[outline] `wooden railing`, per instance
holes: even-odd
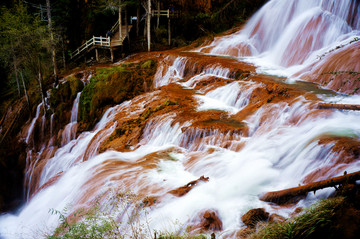
[[[119,24],[119,19],[112,27],[110,30],[113,34],[114,33],[118,30]]]
[[[80,54],[91,47],[95,45],[97,46],[101,46],[110,47],[110,37],[97,37],[93,36],[91,39],[86,42],[81,46],[75,50],[75,51],[71,53],[70,58],[72,59]]]
[[[115,39],[114,36],[112,40],[110,37],[96,37],[94,36],[70,54],[70,59],[72,59],[89,49],[93,46],[108,47],[114,47],[121,46],[126,36],[126,34],[122,34],[122,35],[119,39]],[[111,32],[116,33],[118,30],[119,25],[119,21],[117,21],[112,27],[110,30]],[[132,25],[128,25],[128,30],[129,32],[132,27]]]
[[[165,16],[169,18],[173,18],[178,17],[180,16],[180,12],[178,11],[172,11],[168,9],[169,10],[152,10],[152,14],[153,18],[155,16]]]

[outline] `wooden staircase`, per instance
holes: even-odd
[[[111,29],[110,31],[114,33],[115,34],[111,37],[96,37],[94,36],[70,54],[70,60],[75,60],[79,58],[85,54],[93,50],[93,49],[97,50],[99,48],[106,49],[110,49],[111,53],[112,54],[114,48],[116,48],[122,46],[125,39],[128,34],[126,32],[126,26],[122,26],[121,30],[122,34],[120,37],[119,28],[119,22],[117,21]],[[129,33],[133,25],[128,25],[128,31]],[[97,56],[97,52],[96,50],[96,54]]]

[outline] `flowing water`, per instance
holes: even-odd
[[[323,100],[332,102],[359,104],[360,98],[323,90],[314,91],[314,86],[286,85],[283,78],[275,78],[255,73],[266,69],[275,72],[295,73],[317,64],[316,56],[325,54],[339,44],[347,44],[358,35],[360,26],[359,1],[327,0],[274,0],[268,2],[249,22],[244,29],[234,34],[217,38],[214,42],[191,53],[170,53],[161,59],[154,80],[154,91],[145,93],[121,104],[108,109],[92,131],[76,134],[76,128],[79,93],[73,105],[70,122],[63,131],[61,146],[57,148],[52,145],[51,140],[40,147],[33,146],[34,129],[41,116],[41,103],[35,117],[31,122],[25,141],[29,146],[26,175],[27,203],[15,213],[0,216],[0,238],[38,238],[52,232],[59,224],[58,216],[49,214],[49,209],[62,211],[66,208],[68,214],[109,190],[117,190],[134,193],[141,198],[150,197],[158,198],[155,205],[145,208],[146,214],[139,212],[139,223],[149,229],[148,237],[153,236],[152,230],[183,232],[187,224],[196,225],[201,222],[201,211],[214,210],[223,223],[223,228],[218,237],[232,236],[244,226],[240,217],[250,209],[264,207],[268,212],[288,216],[298,206],[308,207],[317,199],[329,196],[334,190],[323,189],[292,206],[278,207],[259,200],[259,195],[265,192],[283,189],[343,174],[345,170],[349,173],[360,170],[359,156],[351,153],[345,143],[338,148],[340,138],[353,143],[359,149],[360,127],[360,112],[319,110],[317,104]],[[122,147],[116,145],[110,136],[118,128],[140,118],[149,107],[153,109],[165,102],[173,102],[144,120],[144,127],[137,131],[135,126]],[[169,192],[203,176],[209,177],[209,181],[200,183],[185,195],[179,197]],[[130,216],[122,211],[115,215],[116,220],[122,220],[121,229],[130,235]],[[215,57],[207,54],[241,57],[252,56],[244,60],[254,62],[261,67],[256,69],[233,58]],[[236,70],[243,69],[242,77],[236,77]],[[133,207],[129,206],[125,210],[131,213]]]
[[[249,59],[251,61],[261,66],[261,69],[276,74],[281,74],[290,75],[310,65],[318,60],[319,56],[338,46],[347,44],[355,38],[360,36],[360,8],[359,1],[355,0],[342,1],[338,0],[290,0],[286,1],[282,0],[274,0],[268,2],[265,6],[254,15],[244,29],[234,34],[224,37],[220,37],[208,46],[202,47],[196,51],[214,54],[229,55],[239,57],[256,56]]]

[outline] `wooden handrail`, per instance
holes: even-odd
[[[169,18],[172,17],[178,17],[180,15],[179,12],[180,11],[171,11],[168,9],[166,10],[152,10],[152,16],[165,16]]]
[[[95,45],[96,46],[109,47],[113,46],[117,46],[122,45],[123,42],[127,35],[125,33],[122,37],[121,35],[121,39],[117,40],[113,39],[112,41],[110,37],[101,37],[103,36],[97,37],[93,36],[92,38],[87,41],[73,52],[70,55],[70,59],[73,59],[84,51]],[[115,32],[116,32],[117,29],[115,28],[119,27],[119,21],[117,21],[113,26],[110,31]],[[128,25],[128,30],[129,32],[132,27],[132,25]]]
[[[110,47],[110,37],[101,37],[103,36],[97,37],[93,36],[92,38],[87,41],[73,52],[70,56],[70,59],[72,59],[81,53],[85,50],[89,48],[94,45],[106,46]]]
[[[116,30],[117,27],[118,29],[119,25],[119,20],[117,20],[115,24],[114,24],[110,30],[113,34]]]

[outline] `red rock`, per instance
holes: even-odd
[[[245,225],[246,225],[249,227],[255,227],[258,222],[264,221],[268,221],[269,217],[269,213],[267,212],[266,212],[264,208],[255,208],[257,209],[252,209],[250,210],[241,217],[241,218]]]
[[[285,221],[285,218],[277,214],[271,214],[268,220],[269,223],[277,223]]]
[[[222,222],[215,212],[211,210],[204,211],[203,218],[200,225],[202,229],[206,230],[215,231],[221,231],[222,229]]]
[[[221,231],[223,228],[222,222],[220,218],[218,216],[216,211],[211,210],[207,210],[199,213],[198,215],[200,219],[199,223],[197,219],[195,219],[188,224],[192,225],[187,228],[188,232],[199,233],[207,232],[212,231]]]

